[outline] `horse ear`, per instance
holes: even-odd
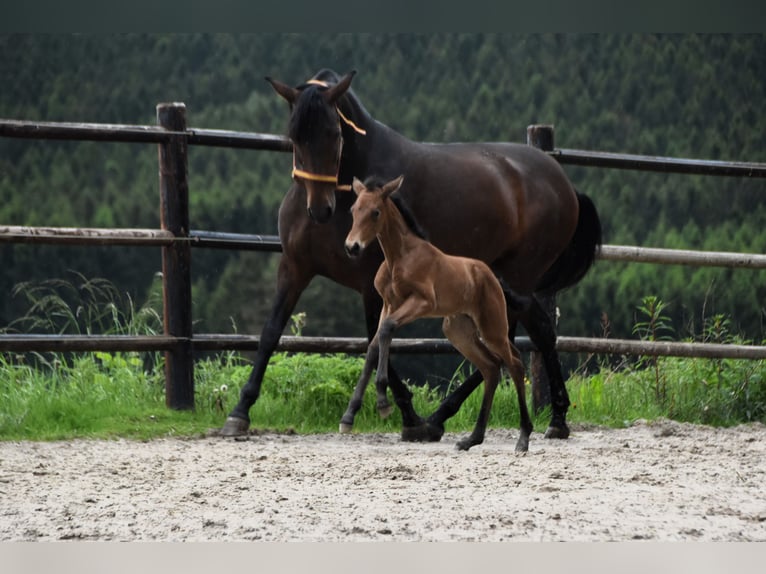
[[[297,99],[299,95],[299,90],[273,79],[269,77],[265,77],[266,81],[269,82],[276,92],[291,104],[294,104]]]
[[[383,186],[383,197],[386,198],[395,192],[399,190],[404,180],[404,176],[400,175],[399,177],[391,181]]]
[[[356,73],[356,70],[353,70],[346,75],[335,85],[329,88],[325,94],[325,98],[329,105],[335,104],[345,93],[349,88],[352,80]]]
[[[352,188],[355,193],[357,196],[364,192],[366,188],[365,187],[364,185],[358,178],[354,177],[352,183]]]

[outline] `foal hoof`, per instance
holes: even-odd
[[[544,438],[547,439],[566,439],[569,437],[570,433],[568,426],[564,425],[561,427],[549,426],[545,433]]]
[[[342,434],[349,434],[351,433],[353,429],[353,425],[346,423],[341,422],[339,425],[339,433]]]
[[[402,432],[402,441],[409,442],[436,442],[440,441],[444,433],[444,429],[425,422],[416,427],[403,427]]]
[[[389,404],[390,405],[380,406],[378,408],[378,412],[381,419],[387,419],[393,412],[393,407]]]
[[[234,437],[246,435],[249,428],[249,421],[237,417],[229,416],[219,434],[223,437]]]
[[[515,452],[520,453],[524,453],[528,452],[529,448],[529,437],[521,436],[518,440],[515,448]]]

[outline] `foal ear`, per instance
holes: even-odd
[[[384,199],[388,197],[392,194],[399,190],[404,180],[404,176],[400,175],[399,177],[389,182],[383,186],[382,190]]]
[[[283,83],[273,79],[269,77],[264,78],[269,82],[276,92],[291,104],[294,104],[298,97],[300,92],[296,89]]]
[[[352,183],[352,188],[355,193],[357,196],[364,192],[366,189],[364,185],[358,178],[354,177]]]
[[[325,98],[329,105],[335,104],[340,97],[344,95],[349,88],[352,80],[356,73],[356,70],[352,70],[347,74],[335,85],[329,88],[325,94]]]

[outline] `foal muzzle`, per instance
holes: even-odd
[[[349,243],[347,242],[345,245],[345,250],[347,255],[352,258],[355,258],[359,256],[362,250],[362,246],[357,242]]]

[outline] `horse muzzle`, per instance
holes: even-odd
[[[354,243],[345,242],[345,248],[346,254],[351,258],[355,258],[359,256],[362,250],[362,247],[359,242],[352,242]]]

